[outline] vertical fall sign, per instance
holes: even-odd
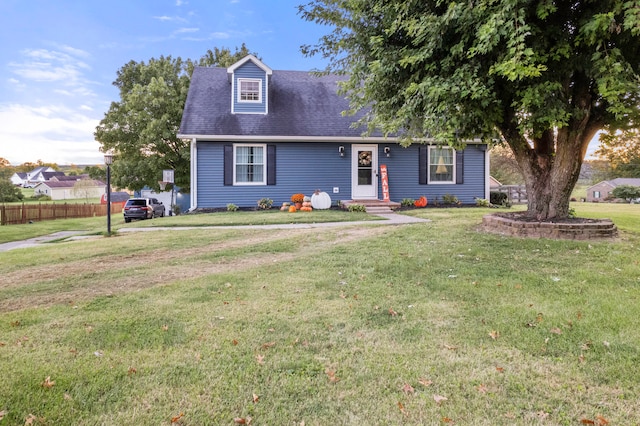
[[[383,201],[388,202],[390,201],[389,185],[388,180],[387,166],[383,164],[380,167],[381,179],[382,189]]]

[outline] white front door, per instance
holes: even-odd
[[[352,199],[377,199],[378,195],[378,145],[365,145],[353,144],[352,149]]]

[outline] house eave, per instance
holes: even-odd
[[[217,141],[262,142],[314,142],[318,143],[327,142],[360,143],[366,142],[387,143],[398,143],[398,139],[395,137],[371,136],[367,137],[363,136],[348,137],[338,136],[311,136],[255,135],[217,135],[195,134],[177,134],[177,138],[184,139],[213,142]],[[480,139],[475,139],[465,142],[468,144],[483,144],[484,142]],[[435,142],[431,137],[422,141],[427,144],[434,144]]]

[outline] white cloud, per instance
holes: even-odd
[[[198,32],[199,30],[199,28],[181,28],[179,29],[174,31],[174,34],[191,33]]]
[[[210,34],[211,38],[216,39],[227,39],[231,37],[229,33],[225,32],[215,32]]]
[[[152,18],[163,22],[174,22],[172,21],[181,22],[186,22],[188,21],[184,18],[177,16],[171,16],[164,15],[160,16],[155,16]]]
[[[101,162],[100,144],[92,137],[99,120],[83,113],[88,110],[82,107],[77,111],[64,106],[49,105],[37,107],[19,104],[6,104],[0,106],[0,136],[2,143],[2,156],[7,159],[13,164],[20,164],[26,162],[35,162],[39,160],[64,164],[74,163],[79,164],[97,164]]]
[[[24,60],[20,62],[10,62],[9,67],[13,73],[20,77],[23,84],[30,82],[41,83],[54,83],[59,85],[52,90],[66,92],[70,95],[81,96],[94,96],[93,91],[88,87],[89,82],[85,77],[85,72],[91,70],[91,66],[77,57],[85,57],[89,55],[85,51],[68,46],[60,46],[65,51],[42,49],[25,49],[21,53]]]

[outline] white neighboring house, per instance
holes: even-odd
[[[25,172],[16,172],[10,178],[13,185],[18,186],[24,186],[27,180],[27,173]]]
[[[100,198],[105,192],[106,186],[104,182],[93,180],[78,180],[74,181],[50,181],[38,183],[34,188],[35,195],[47,195],[53,200],[83,199],[84,198]]]
[[[27,171],[27,176],[25,181],[23,184],[24,187],[29,187],[34,188],[39,182],[43,182],[47,180],[43,174],[44,172],[48,173],[55,172],[54,168],[48,167],[38,167],[28,172]]]

